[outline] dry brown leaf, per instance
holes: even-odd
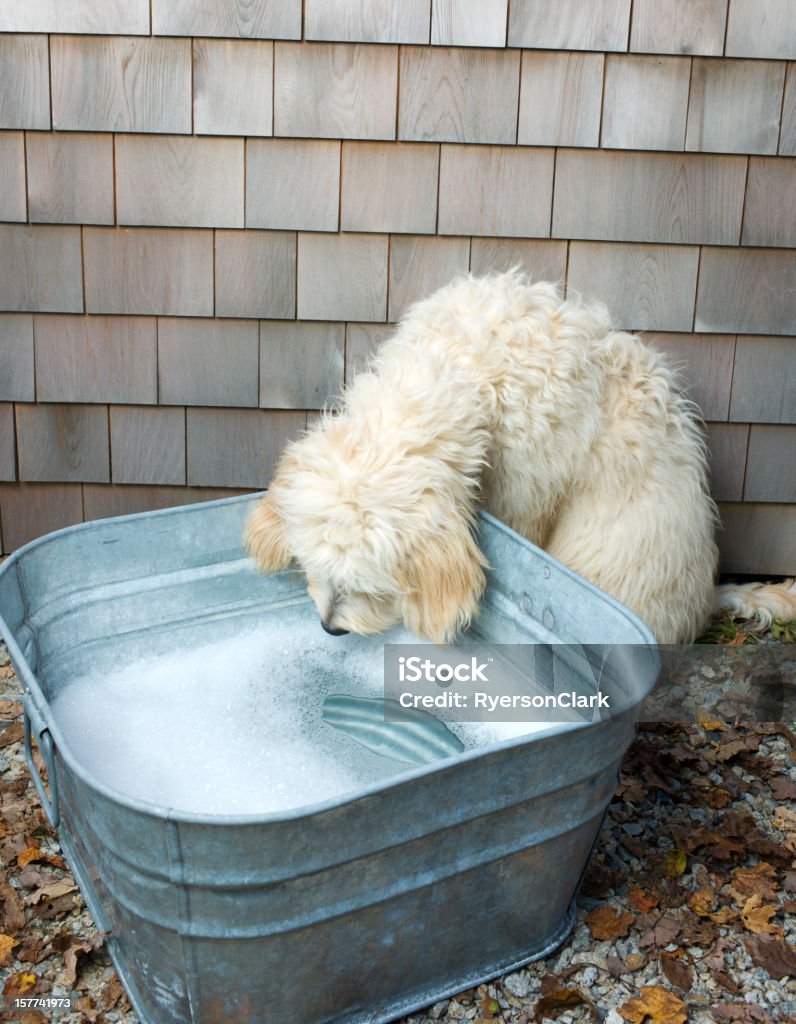
[[[0,679],[6,679],[13,678],[15,674],[13,667],[10,665],[7,665],[0,667]]]
[[[4,699],[0,699],[0,720],[11,721],[19,717],[23,711],[23,707],[20,702]]]
[[[631,998],[617,1009],[619,1014],[632,1024],[643,1024],[648,1019],[654,1024],[684,1024],[687,1020],[687,1012],[685,1003],[678,997],[661,986],[652,985],[642,987],[640,996]]]
[[[741,919],[748,930],[756,934],[773,935],[780,935],[783,931],[778,925],[770,923],[770,919],[776,915],[778,908],[769,904],[763,905],[760,895],[752,895],[744,904],[740,913]]]
[[[90,1024],[94,1024],[97,1020],[101,1012],[95,1005],[90,996],[84,995],[79,998],[76,1005],[78,1010],[82,1013],[86,1021]]]
[[[678,949],[676,953],[662,952],[660,959],[660,966],[665,977],[673,984],[684,991],[689,991],[693,983],[693,968],[682,960],[682,950]]]
[[[71,878],[64,878],[48,884],[42,887],[31,894],[25,899],[25,903],[29,905],[34,905],[39,903],[43,900],[51,901],[63,896],[77,891],[77,887]]]
[[[22,996],[34,990],[38,980],[35,974],[27,972],[17,972],[10,975],[7,979],[3,987],[3,994],[13,996]]]
[[[10,965],[13,960],[12,950],[18,945],[20,940],[6,934],[0,932],[0,967],[4,967]]]
[[[688,899],[688,906],[698,916],[707,918],[718,924],[725,924],[737,917],[736,911],[726,907],[714,912],[713,907],[716,895],[715,890],[709,887],[701,887]]]
[[[18,854],[17,858],[17,862],[20,868],[24,868],[33,861],[38,859],[41,854],[41,848],[37,845],[28,845],[25,850]]]
[[[786,775],[777,775],[770,779],[770,789],[773,799],[780,801],[792,801],[796,800],[796,785],[792,779]]]
[[[589,999],[579,990],[571,988],[560,988],[552,991],[544,995],[537,1003],[534,1009],[534,1020],[540,1022],[545,1018],[552,1018],[564,1011],[579,1006],[585,1005],[589,1008],[595,1021],[598,1019],[596,1009]]]
[[[786,977],[796,977],[796,951],[788,947],[782,942],[775,939],[765,939],[758,937],[749,937],[744,940],[744,944],[749,955],[755,965],[760,967],[776,980],[781,980]]]
[[[22,901],[16,892],[6,880],[0,879],[0,926],[3,932],[13,934],[25,928],[26,922]]]
[[[634,920],[633,915],[625,911],[619,911],[606,903],[586,916],[586,922],[593,937],[598,940],[613,940],[627,935]]]
[[[764,900],[771,900],[775,898],[776,891],[779,887],[776,878],[776,869],[765,861],[761,861],[753,867],[740,867],[734,870],[730,887],[730,891],[738,903],[743,904],[746,898],[753,895],[758,895]]]
[[[21,723],[15,722],[0,731],[0,748],[4,748],[18,742],[23,741],[23,727]]]
[[[722,1002],[712,1008],[713,1017],[722,1024],[762,1024],[773,1024],[773,1019],[763,1008],[756,1004],[745,1002]]]
[[[640,888],[636,887],[629,890],[628,902],[632,908],[642,913],[647,913],[657,907],[659,902],[659,895],[645,891]]]

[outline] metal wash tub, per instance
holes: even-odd
[[[85,771],[66,742],[49,708],[60,689],[86,665],[108,669],[134,649],[164,649],[206,631],[234,633],[237,623],[271,616],[278,631],[280,606],[308,599],[297,572],[259,578],[241,550],[240,533],[255,499],[245,497],[85,524],[36,540],[10,557],[0,570],[0,627],[23,685],[26,722],[48,765],[49,795],[35,778],[72,869],[142,1022],[158,1024],[369,1022],[384,1022],[552,952],[571,930],[575,892],[615,785],[621,757],[631,741],[640,704],[658,677],[658,656],[649,631],[627,610],[485,514],[480,541],[493,568],[479,623],[482,638],[501,644],[570,642],[642,645],[647,659],[618,687],[624,714],[573,729],[553,726],[531,738],[509,740],[407,771],[341,799],[287,813],[232,817],[182,813],[122,795]]]

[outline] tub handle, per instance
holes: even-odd
[[[45,762],[51,795],[48,796],[34,760],[32,746],[33,728],[32,719],[39,719],[39,714],[25,702],[24,707],[24,744],[29,770],[48,819],[53,828],[58,829],[60,822],[60,814],[54,756],[54,743],[48,727],[38,720],[36,724],[36,742]]]

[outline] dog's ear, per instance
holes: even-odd
[[[273,490],[269,490],[257,506],[247,524],[244,539],[246,548],[263,572],[274,572],[287,568],[291,561],[291,554],[286,541],[283,520],[277,508]]]
[[[405,593],[402,606],[403,619],[406,626],[415,633],[437,643],[450,642],[460,630],[465,629],[478,610],[478,603],[486,584],[484,569],[487,564],[474,539],[466,522],[455,516],[452,521],[441,526],[410,555],[403,584]]]

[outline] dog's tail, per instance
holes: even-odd
[[[765,583],[732,584],[715,587],[714,611],[725,611],[736,617],[751,620],[754,629],[766,630],[775,619],[790,621],[796,619],[796,579],[786,579],[779,583]]]

